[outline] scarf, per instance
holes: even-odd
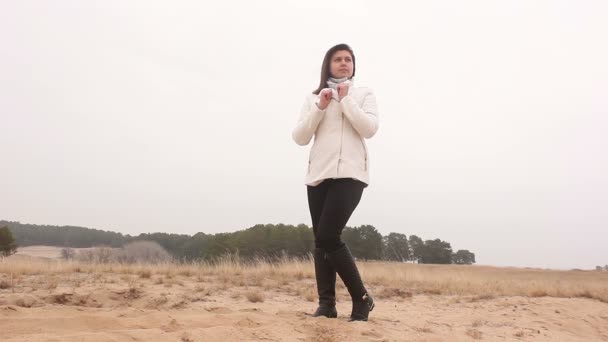
[[[346,82],[349,84],[349,87],[352,87],[354,80],[355,79],[346,77],[337,79],[338,78],[329,77],[328,81],[327,79],[327,84],[330,89],[332,89],[332,96],[335,100],[339,101],[339,98],[337,90],[337,85],[341,83]]]

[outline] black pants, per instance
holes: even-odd
[[[351,215],[360,201],[363,191],[367,184],[351,178],[339,178],[337,179],[327,179],[316,186],[307,186],[308,199],[315,240],[315,247],[324,249],[327,252],[332,252],[342,247],[344,244],[340,237],[343,230]]]

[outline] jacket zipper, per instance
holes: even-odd
[[[343,129],[344,115],[342,112],[341,121],[341,135],[340,146],[339,157],[337,167],[337,177],[339,177],[339,168],[341,160],[341,156],[343,140]]]
[[[361,141],[364,151],[365,156],[364,165],[364,171],[367,171],[367,162],[368,156],[367,149],[364,142],[362,141]]]

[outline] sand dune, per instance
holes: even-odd
[[[244,265],[229,263],[214,266],[208,265],[90,265],[46,259],[13,256],[0,262],[0,341],[327,341],[608,341],[608,306],[596,281],[605,284],[606,274],[590,272],[583,276],[574,271],[561,273],[561,283],[545,291],[560,291],[564,295],[569,288],[587,295],[578,296],[551,296],[537,292],[530,295],[505,294],[508,288],[485,286],[497,292],[481,291],[483,282],[493,284],[502,271],[507,277],[526,272],[533,283],[546,285],[553,273],[528,270],[445,267],[441,268],[409,264],[404,272],[400,264],[361,263],[362,274],[368,279],[377,304],[368,322],[346,322],[350,311],[350,302],[347,291],[340,281],[338,287],[338,319],[317,318],[309,317],[317,305],[312,263],[305,261],[295,261],[276,266],[266,264]],[[460,283],[465,280],[451,276],[452,287],[445,280],[440,287],[436,280],[424,282],[439,270],[455,269],[469,278],[469,290]]]

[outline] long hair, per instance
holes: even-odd
[[[320,80],[319,87],[313,91],[313,94],[319,94],[321,90],[327,87],[327,80],[331,77],[330,71],[331,59],[337,51],[348,51],[352,57],[353,67],[353,72],[352,76],[354,77],[355,73],[355,56],[350,46],[346,44],[339,44],[330,48],[326,53],[322,63]]]

